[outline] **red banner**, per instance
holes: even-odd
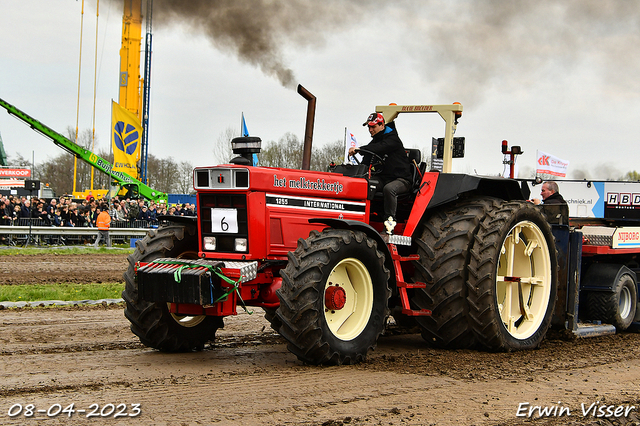
[[[11,187],[24,187],[25,183],[25,181],[24,180],[14,179],[0,179],[0,188]]]
[[[29,169],[4,168],[0,168],[0,177],[10,177],[27,178],[31,177],[31,170]]]

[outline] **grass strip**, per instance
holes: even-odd
[[[53,300],[70,301],[86,300],[115,299],[121,298],[121,293],[124,288],[124,283],[96,283],[84,284],[63,283],[59,284],[50,284],[42,285],[36,284],[14,285],[0,285],[0,301],[17,302],[26,301],[24,302]]]

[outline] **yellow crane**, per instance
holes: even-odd
[[[142,14],[142,0],[123,0],[123,16],[120,58],[119,91],[118,104],[133,114],[142,122],[143,108],[143,99],[141,95],[144,81],[140,74],[141,40],[143,15]],[[74,170],[74,184],[73,193],[75,198],[84,198],[91,195],[97,198],[103,197],[109,190],[103,189],[93,189],[93,171],[92,169],[91,184],[91,189],[82,192],[75,189],[76,179]],[[82,50],[82,30],[81,32],[81,52]],[[82,14],[84,14],[84,1]],[[76,126],[76,139],[77,137],[77,124]]]
[[[142,100],[141,93],[143,82],[140,73],[141,41],[142,13],[142,4],[141,0],[124,0],[124,7],[122,33],[122,45],[120,50],[119,105],[133,113],[142,121],[141,113],[142,111]]]

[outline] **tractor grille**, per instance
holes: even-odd
[[[246,195],[242,194],[231,194],[201,193],[199,200],[199,216],[201,223],[202,237],[212,236],[216,238],[216,252],[227,253],[237,253],[235,249],[235,242],[237,238],[248,238],[248,230],[247,207]],[[238,233],[212,232],[212,209],[235,209],[237,212],[237,217]]]

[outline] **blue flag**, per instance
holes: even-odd
[[[244,116],[243,112],[242,114],[242,126],[241,132],[243,137],[248,137],[249,135]],[[258,157],[256,153],[254,153],[252,159],[253,157],[253,166],[258,166]]]
[[[244,116],[243,112],[242,114],[242,129],[241,129],[243,138],[244,137],[248,137],[249,135]]]

